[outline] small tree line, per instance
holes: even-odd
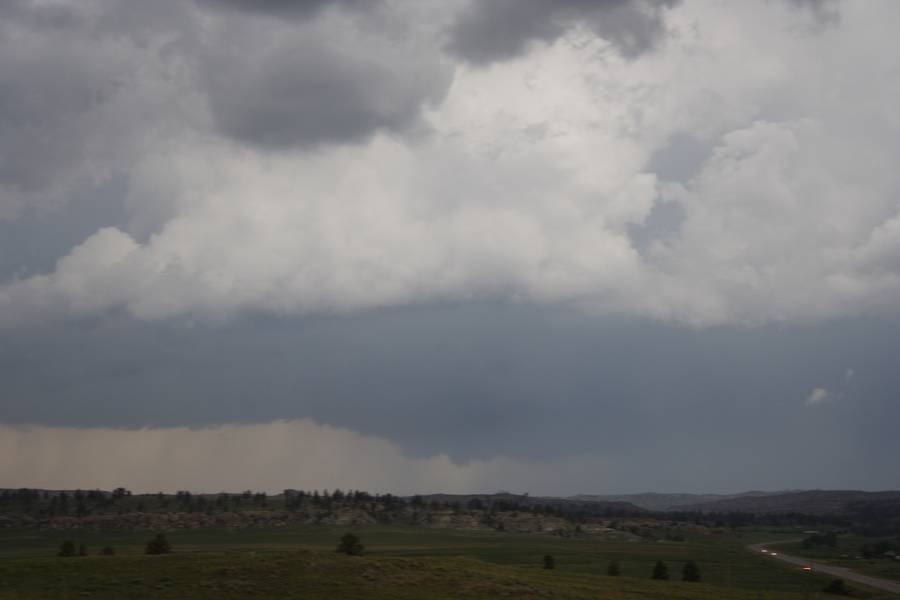
[[[40,518],[134,512],[176,511],[213,513],[265,508],[295,510],[314,508],[329,509],[344,506],[364,507],[369,510],[390,511],[406,507],[418,510],[450,510],[454,511],[519,512],[561,517],[578,524],[589,520],[633,517],[732,529],[747,526],[789,526],[851,528],[861,535],[871,536],[894,535],[900,533],[900,500],[855,503],[846,515],[810,515],[799,513],[755,514],[738,512],[708,513],[694,511],[653,512],[631,507],[626,503],[612,503],[541,498],[510,494],[482,495],[473,497],[423,496],[401,497],[390,494],[372,494],[359,490],[342,491],[285,489],[281,494],[270,495],[265,492],[247,490],[237,493],[199,494],[183,491],[172,494],[135,494],[122,486],[111,491],[91,490],[58,491],[23,488],[0,491],[0,512],[21,513]]]
[[[159,533],[146,543],[145,548],[145,554],[152,555],[167,554],[172,552],[172,546],[166,537],[163,533]],[[57,556],[62,557],[89,556],[89,551],[87,545],[82,543],[76,547],[75,541],[70,540],[65,540],[60,545]],[[115,550],[112,546],[106,545],[99,551],[99,555],[110,556],[117,554]]]
[[[689,582],[697,582],[701,581],[701,576],[698,564],[694,560],[689,560],[683,565],[682,572],[682,580]],[[651,572],[651,579],[658,580],[670,580],[668,568],[665,562],[659,560],[655,564]],[[607,575],[612,576],[621,576],[623,572],[618,560],[612,560],[608,563],[607,570]],[[548,554],[543,556],[543,568],[551,570],[556,568],[556,561],[553,555]]]

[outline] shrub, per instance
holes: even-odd
[[[170,553],[172,550],[171,546],[164,534],[160,533],[147,543],[145,549],[145,553],[151,555],[156,555]]]
[[[685,563],[682,573],[682,577],[683,581],[692,582],[698,582],[701,580],[700,571],[698,565],[692,560]]]
[[[657,580],[668,580],[669,576],[667,567],[663,561],[657,561],[654,567],[651,578]]]
[[[843,579],[839,578],[838,579],[832,580],[823,590],[824,593],[847,596],[851,594],[845,583]]]
[[[109,546],[106,546],[101,549],[100,553],[101,555],[110,556],[115,554],[115,551],[113,547]]]
[[[617,560],[612,560],[609,564],[607,570],[607,574],[610,576],[621,576],[621,569]]]
[[[543,557],[543,569],[555,569],[555,558],[551,555],[548,554]]]
[[[63,557],[71,557],[76,555],[76,548],[74,542],[67,540],[61,543],[58,556]]]
[[[344,535],[341,538],[336,551],[342,553],[349,555],[356,556],[363,554],[364,547],[361,543],[359,538],[354,534],[349,532]]]

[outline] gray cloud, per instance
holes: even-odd
[[[0,24],[0,219],[12,219],[28,211],[46,212],[88,193],[125,169],[147,133],[173,119],[184,119],[186,114],[168,101],[168,94],[184,82],[174,71],[168,71],[173,54],[187,50],[183,40],[190,39],[193,15],[175,3],[133,3],[114,1],[99,4],[86,0],[80,3],[43,3],[23,1],[3,3]],[[183,94],[186,107],[190,94]]]
[[[210,55],[207,72],[210,107],[218,127],[226,134],[242,142],[275,149],[312,146],[330,142],[346,143],[364,140],[378,130],[402,131],[418,122],[421,106],[428,101],[440,101],[450,83],[450,70],[434,58],[408,55],[411,49],[369,38],[374,46],[352,47],[347,39],[333,39],[332,34],[305,31],[298,34],[286,32],[262,51],[254,42],[233,52]]]
[[[379,1],[335,0],[243,2],[235,0],[201,0],[198,6],[222,8],[207,47],[200,57],[202,78],[213,119],[220,132],[243,143],[269,149],[307,148],[327,143],[351,143],[364,141],[377,131],[404,132],[419,125],[422,105],[441,101],[452,78],[451,67],[441,59],[434,44],[417,36],[400,11],[387,10]],[[272,17],[265,21],[243,18],[248,15]],[[329,11],[329,7],[349,10]]]
[[[8,23],[14,20],[17,24],[37,28],[59,29],[69,27],[84,22],[85,16],[78,6],[53,3],[36,3],[29,0],[8,0],[0,5],[0,14]]]
[[[575,23],[584,23],[597,35],[613,44],[624,56],[633,58],[653,48],[664,32],[663,14],[665,9],[677,4],[678,0],[567,0],[552,2],[541,0],[498,0],[491,2],[475,2],[460,17],[451,30],[449,50],[471,63],[484,64],[511,58],[523,53],[531,42],[538,41],[553,42]]]
[[[76,175],[93,138],[91,116],[117,93],[118,78],[125,74],[123,61],[112,54],[104,56],[98,47],[72,34],[72,29],[83,22],[84,16],[71,6],[38,6],[22,3],[14,3],[4,9],[8,12],[0,22],[0,219],[12,216],[22,209],[29,197],[45,193]],[[46,44],[50,35],[60,40],[59,44]]]
[[[242,0],[195,0],[200,7],[206,7],[228,9],[245,13],[263,15],[280,18],[310,18],[316,15],[322,10],[331,6],[366,10],[370,10],[377,5],[381,4],[381,0]]]
[[[837,23],[840,17],[840,0],[788,0],[789,4],[799,9],[808,11],[820,27]]]
[[[51,272],[58,258],[79,242],[96,231],[98,226],[110,226],[125,227],[128,222],[128,215],[123,206],[122,199],[127,191],[124,178],[114,177],[100,185],[81,186],[67,196],[65,204],[52,211],[26,211],[16,219],[0,219],[0,280],[8,280],[33,274]]]
[[[710,156],[712,149],[709,144],[701,141],[687,133],[677,132],[659,149],[651,156],[647,166],[648,170],[654,173],[662,181],[686,181],[692,179]]]
[[[27,210],[55,208],[128,169],[138,155],[154,154],[148,143],[171,137],[171,132],[204,131],[211,122],[220,132],[244,143],[273,148],[310,146],[325,142],[355,142],[381,129],[399,132],[418,126],[421,106],[443,98],[452,75],[449,65],[443,63],[434,44],[429,48],[402,26],[403,16],[385,11],[363,23],[341,14],[321,10],[328,2],[282,3],[233,3],[239,10],[201,11],[213,3],[200,2],[201,10],[179,3],[131,3],[127,2],[39,3],[22,0],[3,4],[0,25],[0,219],[13,219]],[[266,22],[242,17],[246,11],[279,17]],[[378,12],[372,2],[355,7],[371,15]],[[331,16],[311,19],[322,12]],[[354,2],[334,2],[347,7]]]

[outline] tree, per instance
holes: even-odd
[[[669,578],[668,570],[666,565],[663,561],[659,560],[655,565],[652,574],[652,579],[659,580],[668,580]]]
[[[555,558],[551,555],[548,554],[543,557],[543,569],[555,569]]]
[[[701,579],[699,567],[693,560],[688,560],[685,564],[682,571],[682,577],[683,581],[692,582],[699,582]]]
[[[70,557],[76,555],[76,548],[74,543],[70,540],[66,540],[61,544],[59,549],[58,556],[63,557]]]
[[[353,556],[358,556],[363,554],[364,547],[361,543],[359,538],[355,534],[348,532],[342,536],[336,550],[338,552]]]
[[[87,556],[88,552],[87,548],[85,544],[81,544],[79,547],[78,554],[80,556]]]
[[[845,583],[843,579],[839,578],[832,581],[824,588],[823,587],[823,592],[831,594],[840,595],[850,595],[850,592]]]
[[[159,533],[151,540],[146,544],[145,553],[150,555],[154,555],[170,553],[172,551],[171,546],[166,537],[163,533]]]
[[[106,546],[101,549],[100,554],[103,555],[108,556],[115,555],[115,551],[113,547],[109,546]]]
[[[612,560],[609,564],[607,570],[607,574],[610,576],[620,576],[622,572],[617,560]]]

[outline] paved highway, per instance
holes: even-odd
[[[775,546],[774,551],[778,554],[771,558],[802,566],[811,566],[813,573],[823,573],[881,590],[890,592],[900,595],[900,582],[868,576],[853,571],[847,568],[818,563],[805,558],[783,554]],[[789,542],[792,540],[781,540],[747,546],[749,550],[759,553],[764,549],[769,549],[770,543],[773,547],[777,544]]]

